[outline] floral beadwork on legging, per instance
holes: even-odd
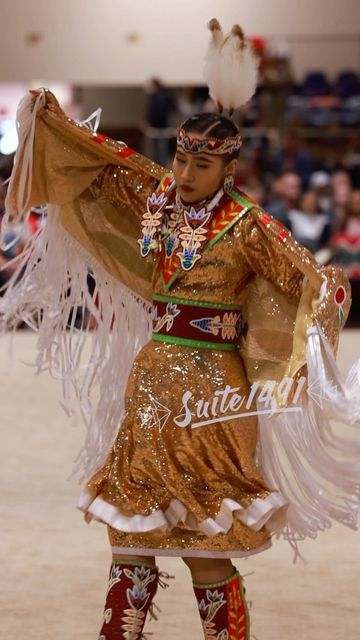
[[[198,602],[198,606],[205,637],[206,640],[248,640],[249,636],[249,618],[240,575],[237,572],[224,582],[213,585],[194,585],[195,594]]]
[[[106,602],[103,617],[103,625],[100,633],[99,640],[139,640],[142,634],[146,616],[157,588],[158,578],[158,571],[156,567],[134,566],[127,564],[113,564],[110,571]]]

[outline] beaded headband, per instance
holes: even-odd
[[[221,155],[230,154],[240,149],[242,145],[242,139],[240,134],[233,136],[226,137],[225,139],[221,139],[214,137],[208,137],[203,139],[190,136],[185,132],[183,128],[180,128],[178,132],[177,141],[177,145],[183,149],[187,153],[197,154],[202,153]]]

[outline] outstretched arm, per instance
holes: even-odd
[[[146,197],[153,191],[164,172],[163,168],[128,147],[123,143],[114,141],[104,135],[91,131],[86,125],[82,125],[67,117],[60,107],[54,95],[46,89],[33,91],[20,102],[18,114],[20,141],[7,199],[7,210],[14,216],[18,216],[31,207],[46,203],[60,205],[68,203],[76,198],[98,178],[101,186],[107,189],[109,171],[106,167],[115,167],[121,177],[118,181],[118,201],[127,207],[131,196],[131,204],[136,210],[140,204],[144,206]]]
[[[63,230],[79,243],[105,270],[137,293],[145,297],[151,297],[150,286],[152,267],[141,260],[137,240],[141,234],[141,215],[145,209],[147,197],[153,192],[162,176],[163,168],[120,143],[112,140],[68,118],[61,109],[55,97],[50,91],[42,90],[24,98],[18,110],[20,141],[6,203],[7,211],[11,218],[19,219],[30,207],[47,203],[48,207],[48,226],[60,224],[57,234]]]

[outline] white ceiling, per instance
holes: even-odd
[[[360,0],[0,0],[0,82],[23,81],[59,81],[94,85],[143,84],[150,76],[157,75],[170,84],[201,83],[204,52],[208,41],[208,34],[205,25],[211,17],[216,16],[229,28],[233,22],[240,22],[249,35],[263,35],[285,40],[289,37],[302,40],[312,35],[345,37],[358,35],[360,20]],[[328,51],[333,51],[336,59],[336,46],[346,48],[346,56],[353,58],[355,53],[359,64],[359,43],[353,38],[350,43],[329,41],[326,52],[321,44],[318,55],[328,61]],[[297,43],[316,64],[317,50],[314,42],[309,46]]]

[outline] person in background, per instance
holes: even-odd
[[[340,232],[345,229],[346,221],[349,214],[352,187],[350,178],[347,172],[342,170],[334,173],[331,180],[333,206],[334,232]]]
[[[348,173],[350,179],[353,186],[356,190],[360,188],[360,135],[355,135],[349,139],[348,142],[346,151],[342,161],[344,167]]]
[[[309,249],[312,253],[316,253],[321,249],[325,247],[329,240],[332,231],[331,218],[330,214],[321,212],[317,195],[315,191],[309,190],[302,195],[299,202],[299,209],[290,210],[288,215],[289,223],[289,227],[295,239]]]
[[[352,186],[350,177],[347,171],[343,170],[339,170],[335,172],[334,172],[332,176],[331,177],[331,186],[333,191],[336,191],[336,189],[342,186],[346,186],[350,191]]]
[[[351,194],[351,190],[349,190],[344,186],[337,189],[333,196],[333,210],[334,230],[339,231],[343,231],[345,227],[347,218],[349,213],[350,202]]]
[[[360,190],[354,190],[351,194],[350,200],[349,211],[349,215],[347,221],[346,220],[345,233],[346,233],[352,236],[359,236],[360,240]]]
[[[309,188],[314,191],[316,195],[318,200],[318,204],[321,212],[325,213],[329,213],[333,207],[332,196],[332,191],[331,176],[325,171],[315,171],[310,177],[309,184]]]
[[[181,122],[201,111],[203,107],[203,102],[200,97],[197,88],[193,86],[187,86],[182,89],[176,100],[177,120]]]
[[[333,235],[331,241],[333,256],[333,263],[341,266],[351,280],[353,295],[353,311],[352,316],[354,321],[358,323],[360,316],[360,306],[359,302],[360,284],[360,190],[354,190],[351,195],[348,212],[348,216],[343,231],[339,231]]]
[[[149,156],[156,162],[162,166],[166,167],[169,160],[169,132],[167,130],[170,126],[170,117],[175,108],[173,98],[168,90],[159,79],[155,78],[150,81],[148,89],[147,122],[147,128],[146,133],[149,143]]]
[[[294,209],[298,209],[299,199],[301,195],[301,181],[299,175],[291,171],[285,173],[273,184],[273,197],[268,202],[266,208],[268,212],[286,226],[289,226],[288,212]]]
[[[268,171],[270,175],[277,176],[281,175],[281,173],[290,172],[298,174],[301,180],[302,188],[307,190],[309,183],[310,177],[314,170],[314,164],[313,159],[309,151],[304,145],[304,143],[294,131],[291,135],[287,135],[283,140],[280,146],[277,146],[274,152],[269,152],[268,167]]]

